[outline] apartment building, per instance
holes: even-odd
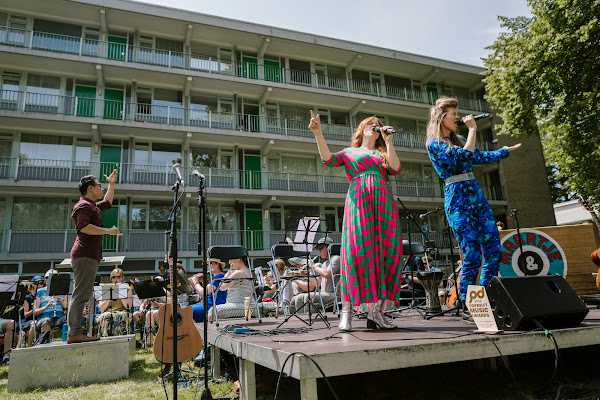
[[[328,145],[335,151],[347,146],[358,121],[375,114],[400,130],[394,139],[403,167],[401,175],[389,181],[392,190],[415,215],[442,206],[442,185],[434,174],[423,143],[429,107],[440,94],[458,97],[462,114],[489,111],[483,94],[482,69],[474,66],[277,28],[124,0],[42,1],[4,0],[0,7],[0,273],[35,274],[66,257],[75,235],[69,213],[78,196],[77,183],[83,174],[105,175],[116,166],[120,171],[114,207],[103,214],[104,226],[118,225],[124,235],[103,239],[105,255],[124,254],[127,273],[147,274],[155,271],[164,253],[174,174],[171,161],[182,158],[186,188],[179,222],[180,256],[189,268],[197,264],[198,211],[196,197],[198,181],[191,173],[196,168],[206,176],[209,211],[209,244],[244,244],[258,263],[270,256],[270,247],[295,229],[301,216],[321,216],[323,229],[339,240],[347,182],[342,171],[322,168],[313,137],[307,128],[310,108],[319,111]],[[553,224],[553,212],[547,184],[539,179],[545,168],[538,138],[532,144],[535,149],[507,174],[503,163],[478,168],[477,175],[497,216],[504,220],[511,205],[510,185],[530,174],[538,174],[527,185],[536,193],[535,204],[528,202],[527,192],[516,184],[523,224],[535,225],[526,219],[529,211]],[[424,220],[425,228],[441,249],[448,247],[442,215],[434,214]],[[480,125],[478,145],[484,149],[495,148],[493,127],[489,121]],[[405,221],[401,230],[417,229]]]

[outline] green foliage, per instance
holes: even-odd
[[[542,138],[547,159],[557,170],[556,178],[562,183],[567,191],[581,194],[596,204],[600,204],[600,0],[528,0],[533,17],[499,18],[503,31],[491,47],[491,52],[485,63],[487,70],[485,79],[487,99],[502,120],[498,128],[498,133],[516,136],[539,133]]]

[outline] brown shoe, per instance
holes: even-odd
[[[68,335],[67,344],[79,343],[86,342],[97,341],[100,339],[96,336],[92,336],[90,337],[86,335],[80,334],[78,335]]]

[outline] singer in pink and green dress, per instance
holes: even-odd
[[[341,276],[342,314],[340,322],[340,330],[350,330],[351,308],[364,303],[370,303],[368,322],[370,328],[387,329],[396,327],[383,313],[386,300],[394,301],[399,297],[400,287],[400,260],[402,252],[398,209],[388,185],[388,177],[400,173],[400,162],[393,147],[391,131],[392,127],[384,127],[376,117],[365,118],[359,125],[353,137],[351,146],[335,153],[330,152],[320,130],[320,122],[317,114],[312,114],[310,129],[315,136],[321,157],[327,167],[344,167],[349,184],[345,204],[341,245]]]

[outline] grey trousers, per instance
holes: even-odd
[[[83,309],[92,297],[94,283],[99,264],[98,260],[83,257],[72,260],[72,266],[74,273],[74,288],[68,314],[69,335],[77,335],[82,334]],[[93,304],[90,309],[93,313]]]

